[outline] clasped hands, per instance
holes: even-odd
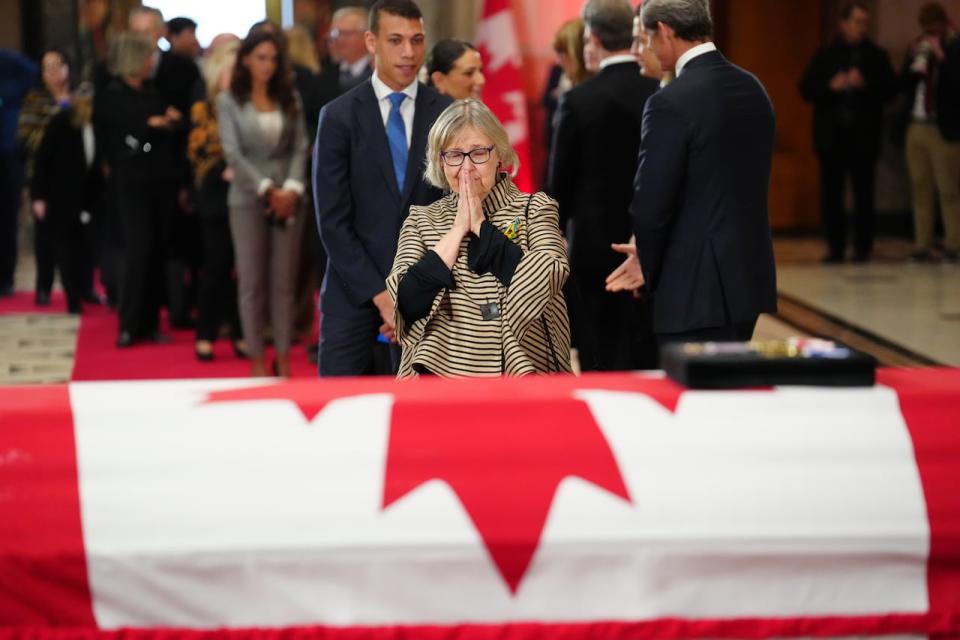
[[[272,187],[265,192],[266,207],[264,212],[266,216],[274,216],[280,220],[285,220],[294,214],[300,197],[295,191],[287,189],[283,189]]]
[[[838,71],[831,79],[829,85],[834,92],[841,92],[851,88],[857,89],[862,88],[866,85],[865,79],[861,72],[856,68]]]
[[[481,203],[482,199],[477,191],[474,181],[477,170],[465,163],[461,167],[458,178],[458,193],[459,197],[456,215],[453,228],[459,234],[461,239],[470,232],[479,237],[481,226],[485,219]]]

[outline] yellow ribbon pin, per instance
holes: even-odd
[[[518,236],[521,222],[519,217],[517,217],[508,225],[504,231],[504,234],[508,239],[513,240]]]

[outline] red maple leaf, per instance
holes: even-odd
[[[282,400],[294,402],[310,422],[332,399],[386,392],[394,395],[384,486],[384,510],[420,486],[436,478],[447,483],[458,496],[510,591],[516,593],[535,553],[558,486],[566,477],[579,477],[630,503],[630,498],[613,453],[586,403],[574,397],[574,391],[595,389],[644,392],[673,412],[683,389],[668,380],[622,375],[457,381],[434,379],[400,382],[384,379],[307,380],[209,393],[208,402]]]

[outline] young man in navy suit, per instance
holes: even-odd
[[[631,210],[637,247],[628,249],[629,259],[612,275],[609,287],[634,289],[645,281],[653,293],[654,329],[658,342],[749,340],[760,313],[776,311],[776,279],[767,203],[776,121],[769,97],[759,80],[726,60],[711,42],[712,24],[706,0],[645,0],[640,18],[649,43],[665,72],[674,72],[675,80],[648,99],[643,120],[639,165]]]
[[[365,39],[376,69],[372,77],[325,106],[320,115],[314,155],[314,188],[318,226],[329,259],[321,293],[321,332],[319,362],[320,376],[367,375],[373,373],[378,339],[394,342],[394,306],[386,291],[385,278],[392,266],[401,227],[411,205],[427,205],[443,195],[423,180],[427,136],[432,124],[450,101],[416,80],[426,54],[422,14],[413,0],[378,0],[372,7]],[[398,348],[391,346],[394,373],[399,360]]]

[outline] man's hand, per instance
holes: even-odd
[[[396,343],[395,326],[395,306],[387,291],[384,290],[373,297],[372,300],[379,312],[383,323],[380,328],[380,332],[392,342]]]
[[[46,202],[43,200],[34,200],[31,207],[34,217],[38,220],[44,220],[46,215]]]
[[[610,292],[631,291],[635,297],[639,296],[639,290],[645,283],[641,267],[636,252],[636,246],[632,244],[611,244],[612,249],[627,256],[623,263],[606,278],[606,291]]]
[[[849,87],[850,81],[848,73],[844,71],[839,71],[831,78],[829,85],[830,89],[835,92],[840,92],[844,91]]]
[[[858,68],[854,68],[849,71],[848,76],[848,81],[850,87],[857,88],[862,88],[866,86],[866,82],[864,77]]]

